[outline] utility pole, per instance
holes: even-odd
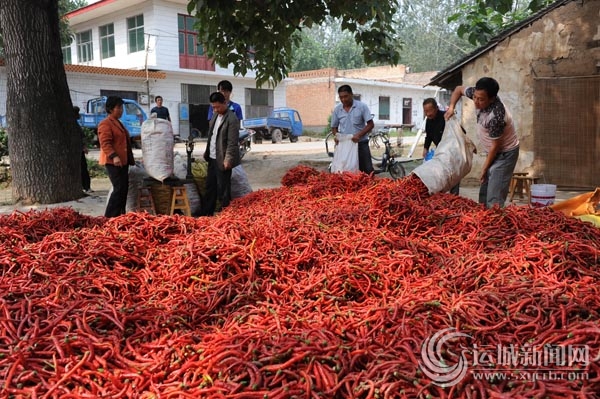
[[[145,37],[147,37],[147,40],[145,48],[145,61],[146,83],[147,106],[148,115],[150,114],[151,104],[152,106],[152,101],[150,97],[150,82],[149,77],[148,60],[150,49],[150,40],[152,35],[148,33],[145,33]]]

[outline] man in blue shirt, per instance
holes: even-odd
[[[234,111],[239,121],[243,121],[243,115],[242,110],[240,105],[230,100],[231,93],[233,88],[231,82],[227,80],[223,80],[218,83],[217,87],[217,91],[223,94],[225,98],[227,107],[230,110]],[[213,108],[209,106],[208,116],[208,120],[211,120],[213,115]]]
[[[369,146],[369,138],[368,134],[374,127],[373,117],[367,105],[360,101],[354,99],[352,90],[349,85],[341,85],[338,90],[338,95],[341,103],[334,108],[331,120],[332,133],[335,137],[338,134],[351,134],[353,142],[358,143],[359,171],[369,174],[374,171]]]
[[[163,106],[163,100],[162,96],[156,96],[155,98],[156,106],[151,109],[150,113],[156,113],[157,117],[158,118],[166,120],[171,121],[169,112],[168,108]]]

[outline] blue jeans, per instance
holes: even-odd
[[[479,203],[485,204],[486,208],[491,208],[495,203],[503,207],[509,191],[510,183],[519,155],[519,147],[508,151],[497,154],[487,173],[487,178],[486,182],[481,184],[479,194]]]

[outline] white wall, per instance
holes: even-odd
[[[125,8],[118,15],[112,14],[104,16],[76,25],[70,25],[74,33],[82,32],[91,29],[92,33],[93,47],[93,61],[84,63],[79,60],[77,56],[77,50],[76,39],[71,45],[72,62],[75,64],[82,64],[114,68],[131,69],[144,69],[146,61],[146,51],[140,51],[133,53],[128,53],[127,25],[126,20],[128,18],[143,14],[145,32],[147,33],[148,23],[153,20],[151,2],[147,2],[141,7],[138,6]],[[99,29],[99,27],[110,23],[114,23],[115,57],[101,59]],[[149,52],[148,65],[156,65],[155,52]]]
[[[93,61],[85,64],[96,66],[130,69],[145,69],[146,63],[150,69],[158,69],[168,71],[181,71],[194,74],[202,74],[220,76],[233,76],[233,65],[226,68],[215,65],[215,71],[206,71],[183,69],[179,67],[178,13],[187,15],[186,5],[163,0],[147,1],[140,5],[126,7],[127,2],[123,1],[124,8],[119,13],[113,13],[78,24],[72,24],[71,27],[74,32],[81,32],[91,29],[93,40]],[[146,36],[147,49],[134,53],[128,53],[128,45],[126,19],[140,14],[144,14],[144,32]],[[99,31],[99,27],[110,23],[114,23],[115,57],[101,59]],[[75,40],[71,46],[72,62],[75,64],[80,63],[77,57],[77,48]],[[256,74],[252,71],[247,74],[247,78],[254,79]]]
[[[361,101],[368,105],[371,112],[374,116],[374,122],[376,125],[395,124],[403,124],[408,122],[403,120],[403,99],[408,98],[412,99],[412,109],[411,122],[414,126],[413,130],[420,128],[424,118],[422,103],[426,98],[431,97],[436,98],[438,87],[423,87],[414,85],[404,85],[368,80],[356,80],[352,81],[340,80],[336,80],[336,85],[349,84],[352,88],[354,95],[361,95]],[[379,120],[379,97],[390,97],[390,120]],[[339,103],[339,100],[336,93],[336,102]]]
[[[245,109],[244,88],[256,88],[254,72],[250,72],[246,77],[233,76],[233,67],[223,68],[216,66],[215,71],[205,71],[179,68],[178,13],[187,14],[186,5],[166,0],[149,0],[135,6],[128,6],[128,2],[124,0],[113,4],[124,5],[120,10],[85,22],[70,25],[74,33],[92,29],[93,61],[85,64],[93,66],[112,68],[144,70],[146,65],[146,50],[128,54],[127,28],[126,23],[127,18],[144,14],[144,31],[151,36],[147,61],[149,68],[164,71],[167,75],[167,79],[151,79],[147,84],[145,78],[135,78],[110,75],[67,72],[67,78],[73,104],[79,106],[83,110],[88,99],[99,96],[101,89],[135,91],[141,94],[147,94],[149,89],[149,104],[142,106],[147,113],[154,105],[153,100],[155,95],[161,95],[164,100],[164,105],[169,108],[175,133],[179,133],[178,109],[181,101],[181,84],[215,85],[221,80],[226,79],[231,81],[234,87],[232,100],[239,103]],[[99,26],[114,23],[115,49],[115,57],[101,60]],[[6,72],[4,67],[0,67],[0,115],[6,114]],[[281,82],[274,91],[274,107],[282,107],[286,105],[285,82]],[[78,65],[76,41],[71,45],[72,63]]]

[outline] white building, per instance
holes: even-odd
[[[219,81],[225,79],[233,84],[232,100],[240,104],[245,117],[265,116],[273,107],[286,106],[284,81],[275,89],[256,89],[255,74],[250,73],[245,77],[233,77],[233,68],[222,68],[212,63],[205,55],[201,44],[197,43],[197,35],[193,28],[194,18],[187,14],[187,0],[101,0],[68,14],[69,23],[75,35],[72,45],[62,48],[66,65],[67,75],[73,103],[85,109],[86,100],[101,95],[116,95],[137,100],[149,111],[154,105],[153,101],[156,94],[163,97],[165,106],[169,108],[175,133],[185,137],[192,128],[197,128],[204,134],[208,128],[207,115],[209,104],[208,99]],[[78,72],[71,70],[76,64]]]
[[[297,109],[302,116],[305,127],[315,130],[321,130],[326,127],[327,121],[335,105],[339,103],[337,91],[341,85],[351,85],[354,97],[367,105],[373,114],[376,126],[391,125],[409,128],[421,127],[424,117],[422,105],[423,100],[430,97],[436,98],[442,105],[447,104],[446,92],[435,86],[427,86],[427,83],[436,72],[410,73],[405,65],[399,65],[395,67],[387,66],[373,67],[349,70],[339,70],[332,68],[291,73],[290,78],[286,83],[286,94],[288,106]]]
[[[308,129],[325,126],[337,100],[337,87],[342,84],[350,84],[359,98],[368,104],[374,114],[376,124],[394,124],[419,125],[423,118],[421,103],[424,98],[437,95],[437,87],[427,87],[422,74],[410,74],[405,66],[368,68],[341,71],[331,69],[293,73],[274,89],[256,89],[255,74],[251,71],[246,77],[234,76],[232,67],[222,68],[212,63],[205,55],[193,27],[194,19],[186,13],[188,0],[101,0],[67,14],[69,23],[75,36],[71,45],[63,48],[67,78],[73,104],[84,110],[88,99],[103,95],[115,95],[136,100],[148,111],[154,106],[154,96],[162,95],[165,106],[169,108],[175,134],[185,137],[193,127],[205,134],[208,128],[207,114],[209,106],[208,98],[220,80],[230,80],[233,85],[232,100],[240,104],[246,118],[267,116],[274,107],[290,106],[297,109]],[[6,98],[6,70],[0,62],[0,98]],[[0,101],[0,115],[5,114],[5,101]]]

